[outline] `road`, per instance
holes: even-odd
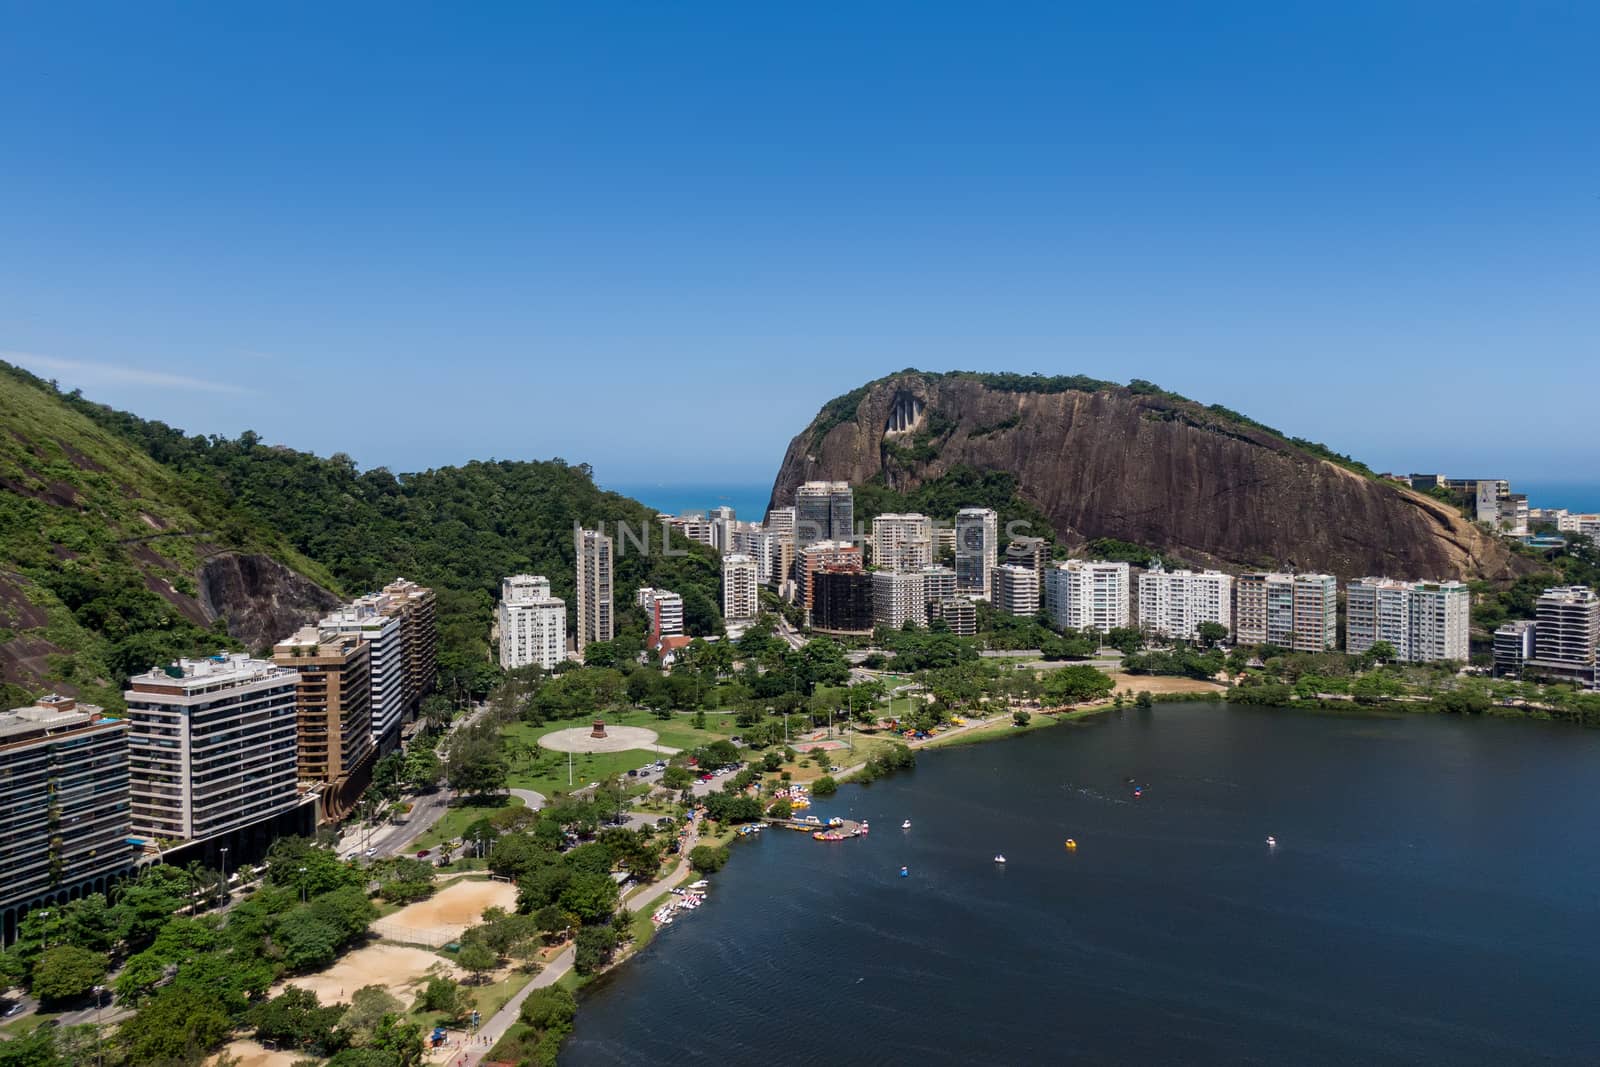
[[[488,1044],[468,1048],[447,1062],[453,1066],[474,1067],[481,1062],[512,1025],[519,1021],[521,1007],[533,990],[554,985],[573,967],[573,948],[569,945],[549,961],[540,972],[483,1025],[479,1033],[489,1039]],[[648,904],[672,888],[690,870],[688,856],[697,841],[700,821],[696,819],[691,825],[681,847],[678,861],[667,875],[648,885],[636,888],[625,896],[623,904],[636,906]]]

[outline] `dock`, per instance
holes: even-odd
[[[842,840],[862,836],[862,825],[859,821],[846,819],[836,826],[806,822],[801,819],[783,819],[767,816],[762,820],[770,825],[811,833],[822,832],[837,833]]]

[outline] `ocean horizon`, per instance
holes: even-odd
[[[676,515],[686,511],[706,512],[715,507],[730,506],[734,508],[736,518],[745,521],[760,521],[764,519],[771,488],[770,483],[756,484],[749,483],[643,484],[604,484],[605,489],[629,496],[663,513]]]

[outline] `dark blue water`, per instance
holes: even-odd
[[[1593,482],[1549,481],[1519,481],[1512,482],[1513,491],[1528,494],[1530,506],[1537,507],[1565,508],[1570,511],[1587,513],[1600,512],[1600,485]]]
[[[715,878],[710,904],[663,931],[645,951],[587,993],[563,1064],[802,1063],[1033,1063],[1492,1064],[1600,1062],[1600,1017],[1591,1006],[1600,969],[1600,734],[1538,724],[1425,717],[1353,718],[1198,704],[1125,712],[999,742],[924,754],[916,771],[842,793],[814,811],[870,817],[871,837],[830,845],[778,830],[735,844],[733,862]],[[1132,798],[1128,776],[1148,785],[1143,799]]]

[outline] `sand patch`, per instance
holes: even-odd
[[[1222,692],[1225,687],[1217,683],[1204,680],[1175,676],[1133,675],[1115,671],[1111,676],[1117,691],[1131,690],[1135,693],[1143,689],[1154,694],[1183,693],[1205,694],[1211,692]]]
[[[374,923],[371,928],[374,933],[386,939],[438,947],[456,940],[470,927],[479,923],[484,911],[492,907],[515,910],[518,888],[511,883],[487,880],[460,880],[443,889],[429,899],[411,904]]]
[[[305,1058],[304,1054],[287,1051],[269,1051],[254,1040],[237,1040],[228,1045],[224,1051],[228,1055],[234,1058],[240,1067],[291,1067]],[[206,1062],[215,1064],[220,1057],[213,1057]]]
[[[412,1001],[417,986],[432,972],[460,979],[463,973],[433,952],[412,947],[378,944],[360,949],[343,957],[325,971],[307,976],[297,976],[283,981],[270,992],[275,996],[290,984],[314,993],[322,1004],[347,1003],[354,991],[366,985],[381,985],[407,1005]]]
[[[576,727],[553,732],[540,737],[537,744],[546,749],[554,751],[584,753],[619,752],[639,749],[659,752],[658,733],[642,727],[613,725],[607,724],[605,738],[596,738],[591,736],[592,727]]]

